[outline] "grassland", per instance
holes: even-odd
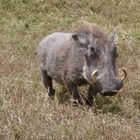
[[[139,0],[76,0],[78,1],[70,0],[0,0],[0,140],[81,140],[139,140],[140,138],[140,4]],[[41,81],[39,69],[37,60],[34,54],[36,50],[38,42],[46,35],[55,31],[69,31],[78,26],[80,20],[84,20],[95,23],[102,27],[102,29],[110,34],[117,33],[119,37],[118,46],[119,57],[118,62],[118,67],[125,66],[128,72],[128,76],[123,89],[117,96],[109,98],[105,98],[98,96],[96,100],[96,113],[95,110],[95,106],[89,109],[86,105],[74,107],[70,102],[65,102],[64,104],[58,103],[65,99],[66,95],[61,97],[61,90],[60,86],[56,85],[57,93],[57,98],[53,101],[48,100],[46,91]],[[81,89],[81,93],[85,93],[85,89]]]

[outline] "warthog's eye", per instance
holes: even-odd
[[[114,54],[116,58],[119,56],[117,52],[116,50]]]
[[[118,56],[117,49],[115,46],[112,51],[113,57],[114,55],[117,59]]]
[[[114,51],[113,51],[112,55],[116,57],[118,57],[118,54],[116,50]]]
[[[96,47],[93,45],[89,44],[88,47],[87,51],[85,55],[85,56],[87,59],[91,59],[91,57],[95,57],[96,55]]]
[[[91,44],[90,49],[90,51],[92,55],[95,55],[96,54],[96,50],[94,45],[93,47]]]
[[[91,51],[95,52],[95,50],[94,46],[92,46],[90,47]]]

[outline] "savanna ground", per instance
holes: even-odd
[[[138,0],[66,0],[0,0],[0,140],[83,140],[139,140],[140,138],[140,1]],[[72,104],[67,101],[67,95],[62,96],[62,89],[57,84],[55,87],[57,96],[54,101],[48,100],[46,91],[41,81],[39,68],[37,60],[34,54],[36,50],[38,42],[46,35],[55,31],[69,31],[78,26],[80,20],[84,20],[98,24],[106,32],[110,34],[117,33],[119,38],[118,45],[118,50],[119,54],[118,65],[120,67],[124,66],[128,72],[128,76],[123,89],[119,94],[114,97],[109,98],[105,98],[98,96],[96,99],[96,111],[94,106],[89,109],[86,105],[74,107]],[[81,89],[82,94],[86,93],[85,89]]]

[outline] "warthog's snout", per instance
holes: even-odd
[[[118,92],[118,90],[103,90],[102,92],[101,90],[101,95],[106,96],[113,96],[117,94]]]
[[[113,96],[117,94],[119,90],[123,87],[123,80],[115,80],[115,82],[111,85],[113,86],[103,87],[102,86],[101,94],[104,96]]]
[[[98,70],[94,70],[92,73],[92,78],[95,85],[96,83],[98,91],[102,94],[100,95],[107,96],[113,96],[117,94],[119,90],[123,87],[123,83],[127,76],[127,72],[126,72],[125,68],[122,68],[122,70],[124,74],[124,75],[123,77],[119,79],[115,77],[112,79],[113,78],[108,78],[112,80],[106,80],[107,77],[103,76],[103,77],[98,74]]]

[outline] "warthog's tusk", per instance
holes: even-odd
[[[123,67],[122,66],[122,70],[124,74],[124,75],[121,79],[121,80],[125,80],[127,76],[127,72],[125,68]]]
[[[99,70],[94,70],[91,75],[92,78],[94,83],[96,83],[96,75],[98,71]]]

